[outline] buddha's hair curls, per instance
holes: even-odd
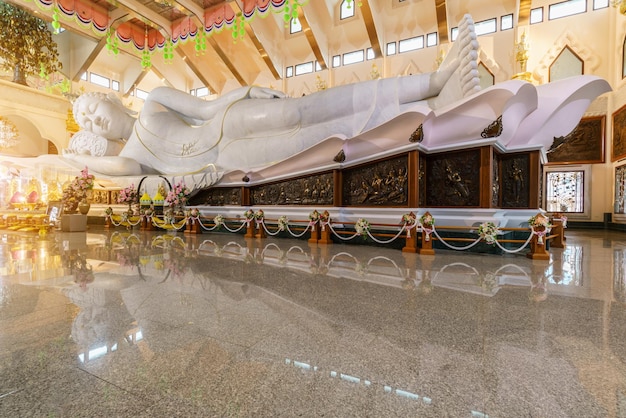
[[[126,107],[116,95],[112,93],[93,92],[89,92],[83,94],[76,98],[73,104],[73,114],[75,119],[81,128],[85,129],[79,121],[83,118],[79,118],[78,115],[80,107],[83,101],[90,98],[95,98],[102,101],[108,101],[116,105],[126,113],[133,116],[136,115],[136,112]]]

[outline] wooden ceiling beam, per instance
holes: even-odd
[[[438,32],[439,44],[444,44],[449,42],[449,34],[447,16],[447,9],[446,0],[435,0],[436,14]]]
[[[370,43],[374,54],[374,58],[378,58],[382,57],[382,52],[379,37],[375,25],[371,8],[368,0],[361,0],[361,5],[360,9],[364,22],[367,32]]]
[[[302,6],[298,10],[298,19],[301,25],[303,33],[305,34],[308,43],[318,63],[322,70],[326,70],[328,68],[325,57],[322,53],[318,42],[311,28],[305,15]]]

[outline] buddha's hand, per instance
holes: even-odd
[[[268,88],[254,86],[250,90],[249,97],[255,99],[266,99],[281,98],[285,98],[288,96],[283,92]]]
[[[75,159],[77,155],[76,151],[69,149],[65,148],[67,149],[62,149],[62,156],[66,159],[74,160]]]
[[[72,160],[78,160],[80,156],[89,155],[90,155],[89,151],[88,150],[84,150],[78,151],[73,149],[69,149],[65,148],[67,149],[62,149],[62,154],[65,159]]]

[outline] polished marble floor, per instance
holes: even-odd
[[[550,261],[532,261],[521,254],[491,255],[439,250],[435,256],[404,254],[398,250],[358,245],[309,246],[306,241],[286,239],[246,240],[241,236],[222,234],[199,235],[111,232],[93,227],[86,233],[52,233],[45,237],[0,231],[0,417],[507,417],[626,417],[626,234],[568,230],[566,249],[552,249]]]

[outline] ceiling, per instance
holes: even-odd
[[[65,32],[56,35],[65,75],[76,82],[85,71],[95,69],[119,76],[122,93],[126,94],[149,74],[154,74],[165,84],[184,90],[206,86],[211,92],[219,93],[240,85],[279,85],[286,66],[317,60],[322,68],[330,67],[331,56],[358,49],[372,48],[377,58],[381,57],[387,42],[437,32],[440,45],[447,43],[450,31],[465,13],[471,13],[476,21],[513,13],[516,24],[528,19],[531,0],[506,0],[495,3],[489,0],[356,0],[355,17],[339,20],[340,0],[310,0],[296,10],[303,29],[301,33],[290,35],[283,17],[285,6],[293,6],[294,0],[34,0],[8,0],[12,3],[36,13],[45,20],[52,21],[55,11]],[[150,67],[141,66],[146,40],[150,54]],[[113,41],[117,41],[119,53],[115,54],[111,46]],[[168,57],[169,45],[173,46],[172,57]]]

